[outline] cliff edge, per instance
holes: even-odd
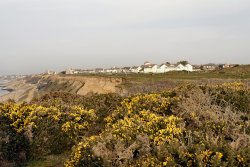
[[[35,75],[20,79],[14,80],[7,84],[7,88],[15,90],[1,97],[0,96],[0,101],[5,101],[9,99],[12,99],[18,102],[25,101],[29,102],[34,98],[50,92],[60,91],[73,93],[81,95],[85,95],[89,93],[97,93],[101,94],[110,93],[117,93],[121,94],[122,92],[121,88],[118,86],[123,83],[123,79],[121,78],[110,77],[88,76],[76,76],[52,75],[54,76],[46,75]]]

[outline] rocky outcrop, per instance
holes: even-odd
[[[46,75],[37,75],[35,76],[31,76],[26,78],[13,81],[8,84],[7,87],[14,90],[8,94],[1,97],[0,101],[5,101],[9,99],[12,99],[16,101],[28,101],[28,102],[34,98],[50,92],[59,91],[68,92],[77,94],[81,95],[85,95],[89,93],[97,93],[101,94],[110,93],[121,93],[122,91],[119,85],[123,83],[123,78],[107,77],[81,76],[63,76],[56,75],[52,76]]]

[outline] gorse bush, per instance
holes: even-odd
[[[152,93],[143,93],[127,97],[123,97],[113,94],[80,96],[61,92],[51,93],[33,101],[29,104],[17,104],[13,102],[5,103],[0,105],[0,145],[0,162],[14,162],[14,164],[21,164],[30,160],[53,154],[68,153],[68,157],[63,164],[68,167],[95,166],[248,166],[250,162],[250,122],[249,118],[250,102],[250,90],[248,86],[242,83],[228,83],[217,85],[198,85],[186,83],[171,90]]]
[[[121,106],[116,109],[105,119],[107,123],[112,124],[114,123],[125,116],[135,115],[140,113],[140,112],[144,110],[148,110],[160,115],[171,115],[171,112],[170,107],[177,103],[178,98],[172,97],[171,97],[166,93],[162,94],[141,94],[134,96],[126,98],[121,102]]]
[[[105,123],[104,119],[114,110],[119,106],[122,99],[122,97],[116,94],[91,94],[87,96],[82,96],[69,93],[58,92],[54,92],[54,93],[47,94],[42,97],[38,99],[34,99],[31,103],[43,106],[49,107],[53,106],[58,108],[61,111],[66,112],[70,112],[68,109],[72,106],[79,106],[88,110],[90,110],[94,109],[97,117],[96,123],[91,125],[93,127],[87,132],[92,134],[93,135],[97,134],[101,132],[105,125]]]
[[[242,112],[249,113],[250,111],[250,92],[249,88],[246,84],[239,82],[234,82],[230,83],[225,83],[221,85],[213,85],[202,88],[209,92],[214,96],[216,95],[217,96],[214,102],[218,104],[220,106],[227,106],[229,105],[237,110]]]
[[[150,153],[151,150],[157,152],[156,147],[165,143],[171,143],[179,140],[178,138],[182,133],[182,129],[179,123],[181,119],[170,114],[170,108],[176,100],[175,98],[166,97],[160,94],[143,94],[124,99],[121,103],[121,106],[112,112],[105,120],[107,124],[102,133],[90,144],[88,139],[88,143],[81,143],[75,150],[70,160],[66,162],[66,166],[91,166],[90,162],[86,163],[86,161],[79,161],[79,156],[82,157],[86,155],[83,153],[89,152],[90,157],[94,157],[98,160],[101,159],[104,166],[132,165],[135,161],[135,159],[141,156],[145,156]]]
[[[2,126],[1,133],[4,133],[5,140],[1,140],[4,149],[1,149],[1,153],[8,156],[1,157],[10,160],[14,160],[18,157],[13,155],[21,153],[25,158],[29,155],[33,158],[38,158],[38,157],[50,154],[57,154],[69,149],[83,137],[91,125],[92,122],[97,118],[94,110],[86,110],[80,107],[76,106],[71,106],[68,110],[68,112],[61,112],[58,108],[54,107],[49,108],[35,105],[22,104],[8,103],[0,105],[0,117]],[[9,152],[9,148],[12,152],[13,156],[7,153]]]
[[[217,152],[222,155],[221,160],[216,162],[212,159],[207,162],[195,160],[196,163],[192,162],[192,165],[213,166],[247,166],[249,163],[250,140],[249,135],[249,111],[241,110],[234,105],[241,102],[242,97],[236,98],[239,89],[235,89],[235,86],[231,87],[230,88],[227,83],[220,85],[199,86],[190,85],[187,87],[192,88],[187,92],[179,91],[180,95],[182,98],[176,109],[175,107],[174,113],[185,121],[186,129],[183,134],[185,149],[189,150],[189,154],[197,154],[200,150],[205,151],[207,150],[212,151],[210,158]],[[249,92],[249,88],[245,87],[245,96]],[[231,96],[233,91],[236,91],[236,95]],[[223,93],[217,90],[224,89]],[[231,98],[234,98],[234,103],[232,103]],[[233,83],[232,85],[240,85],[237,83]],[[248,105],[250,101],[245,101]],[[184,96],[180,94],[186,94]],[[199,157],[195,156],[193,157],[197,158]]]

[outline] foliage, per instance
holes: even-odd
[[[22,153],[23,157],[27,158],[28,154],[34,158],[50,154],[57,154],[62,152],[71,148],[73,144],[77,142],[86,132],[90,126],[90,121],[91,122],[97,118],[94,110],[86,110],[80,107],[76,106],[70,106],[68,112],[61,112],[58,108],[54,107],[46,107],[34,105],[9,103],[5,103],[0,105],[0,112],[1,126],[1,133],[4,133],[3,139],[1,140],[2,146],[5,141],[4,147],[0,149],[2,155],[7,155],[2,158],[12,161],[20,161],[15,154]]]
[[[151,93],[142,93],[127,97],[123,97],[113,94],[80,96],[61,92],[51,93],[33,101],[29,104],[19,104],[12,102],[7,102],[0,105],[0,166],[3,160],[20,164],[34,158],[63,153],[69,153],[64,165],[68,167],[81,166],[248,166],[250,162],[250,97],[250,90],[247,84],[239,82],[231,82],[222,84],[196,84],[184,83],[173,89]]]
[[[218,104],[220,106],[225,106],[230,105],[237,110],[243,112],[250,112],[250,91],[247,85],[243,83],[239,82],[232,82],[228,83],[224,83],[220,85],[212,85],[202,89],[206,90],[204,91],[208,91],[213,95],[211,96],[216,96],[216,98],[214,102]]]
[[[181,64],[185,66],[186,65],[188,64],[188,61],[180,61],[176,64]]]

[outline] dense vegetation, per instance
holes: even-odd
[[[182,84],[174,88],[153,92],[142,93],[125,97],[114,94],[80,96],[67,93],[57,92],[48,94],[38,99],[34,99],[31,103],[16,103],[12,101],[0,104],[0,166],[26,166],[35,161],[43,160],[50,156],[63,155],[63,163],[59,162],[49,166],[58,166],[63,165],[69,167],[92,166],[249,166],[250,160],[250,89],[247,84],[239,82],[232,82],[221,84],[207,84],[199,85],[191,83]]]

